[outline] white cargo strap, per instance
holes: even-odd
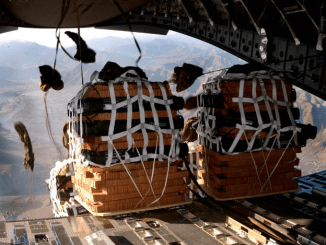
[[[243,98],[244,82],[243,78],[241,81],[240,79],[239,90],[239,98],[232,98],[232,102],[238,102],[239,106],[241,121],[242,125],[237,135],[228,151],[228,153],[232,153],[234,149],[238,143],[239,140],[244,131],[246,124],[245,114],[243,106],[243,100],[245,100],[245,98]],[[251,98],[245,101],[246,102],[251,102],[252,100]]]
[[[155,106],[154,102],[155,102],[154,98],[155,96],[151,85],[147,81],[143,81],[146,86],[150,94],[150,95],[149,99],[153,115],[155,130],[158,134],[159,140],[159,161],[162,161],[162,155],[164,155],[164,148],[163,135],[160,127],[156,125],[159,125],[159,120]],[[154,160],[155,162],[155,159]]]
[[[276,88],[275,81],[272,77],[271,79],[273,87],[272,92],[274,98],[275,95],[275,101],[273,98],[272,102],[274,103],[274,109],[276,117],[276,122],[275,120],[269,103],[269,99],[270,99],[267,95],[263,80],[259,78],[259,82],[264,99],[265,104],[270,120],[271,124],[271,128],[267,137],[268,139],[270,138],[273,131],[276,130],[278,136],[277,139],[279,136],[279,132],[281,125],[280,120],[277,103],[277,97],[276,99],[277,92]],[[263,151],[269,141],[266,140],[263,146]]]
[[[111,118],[109,127],[108,132],[108,138],[112,137],[114,133],[114,130],[116,118],[116,101],[115,92],[113,84],[109,82],[108,85],[111,101]],[[112,162],[113,152],[113,143],[112,141],[108,141],[108,157],[106,162],[106,166],[110,166]]]
[[[148,158],[147,154],[148,138],[147,132],[145,126],[145,112],[144,110],[142,96],[139,96],[143,94],[141,81],[137,81],[138,99],[138,104],[140,116],[140,120],[141,130],[143,135],[143,139],[144,143],[142,151],[142,157],[146,159],[147,160],[146,158]]]
[[[79,204],[73,204],[75,205],[71,205],[71,209],[73,210],[74,216],[77,216],[78,215],[77,208],[78,207],[82,206]]]
[[[98,81],[99,77],[98,79],[99,73],[98,71],[94,71],[91,76],[90,79],[90,83],[94,83],[98,82]]]
[[[131,136],[131,132],[129,131],[132,127],[132,120],[129,119],[132,118],[132,104],[128,89],[128,85],[127,82],[123,82],[124,89],[127,97],[125,98],[127,98],[126,103],[127,101],[127,129],[126,127],[127,136],[128,150],[131,149],[133,141],[132,143],[132,139],[133,140]],[[125,154],[125,159],[129,159],[129,155],[126,151],[127,154]]]
[[[68,111],[69,122],[68,125],[68,133],[67,133],[69,137],[68,146],[69,146],[69,150],[68,157],[72,157],[72,141],[70,136],[70,132],[72,132],[72,112],[70,111]]]

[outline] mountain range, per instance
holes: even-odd
[[[306,124],[310,124],[316,126],[318,130],[317,137],[313,140],[308,140],[306,147],[302,147],[302,153],[297,155],[300,159],[300,165],[299,165],[302,170],[304,175],[310,174],[321,171],[326,170],[326,144],[325,140],[326,134],[326,102],[323,100],[315,96],[310,94],[299,88],[296,88],[297,96],[296,105],[300,110],[300,122]]]
[[[211,45],[196,40],[195,44],[177,41],[172,39],[157,38],[153,40],[139,42],[142,53],[142,57],[138,65],[146,72],[147,70],[149,79],[153,81],[161,81],[164,75],[164,71],[172,73],[174,67],[182,65],[185,61],[201,67],[205,70],[212,69],[217,69],[227,67],[233,64],[245,62],[232,55]],[[53,65],[55,57],[55,49],[28,42],[13,41],[0,44],[0,79],[19,81],[23,79],[28,80],[39,80],[39,75],[38,66],[45,65]],[[115,62],[121,66],[135,66],[135,62],[140,55],[132,39],[112,37],[109,38],[101,38],[88,41],[88,46],[97,52],[95,64],[83,64],[84,76],[86,80],[89,78],[88,70],[92,71],[101,69],[107,61],[111,61]],[[74,79],[74,74],[79,74],[78,69],[80,70],[79,63],[71,59],[60,49],[57,56],[57,68],[65,80],[66,84],[75,85],[80,81]],[[75,48],[71,47],[66,50],[73,56],[76,52]]]

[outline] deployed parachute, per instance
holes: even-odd
[[[184,63],[182,67],[176,67],[174,68],[174,72],[170,80],[171,83],[176,84],[176,91],[179,92],[183,91],[190,87],[199,76],[203,75],[203,69],[197,66],[190,64]]]
[[[76,44],[77,45],[77,49],[76,53],[74,57],[75,59],[82,62],[83,63],[94,63],[96,54],[92,49],[89,49],[85,41],[76,33],[68,31],[66,31],[65,34],[71,38]]]
[[[25,167],[25,169],[31,169],[32,172],[34,168],[34,155],[30,138],[27,130],[25,126],[22,122],[16,122],[14,126],[21,140],[24,144],[25,154],[23,163]]]
[[[44,65],[42,66],[39,67],[39,68],[41,75],[40,89],[44,92],[46,92],[51,88],[55,90],[59,90],[63,89],[64,85],[63,81],[61,80],[61,76],[59,72],[51,67],[52,66]]]

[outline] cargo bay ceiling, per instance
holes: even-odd
[[[326,45],[324,25],[326,10],[325,0],[116,0],[126,14],[133,31],[160,34],[164,35],[170,30],[185,34],[216,46],[248,62],[258,62],[273,70],[281,72],[297,86],[321,98],[326,100],[325,51]],[[128,30],[125,20],[113,0],[64,0],[60,1],[46,0],[3,0],[0,4],[0,33],[15,30],[19,27],[38,28],[56,28],[62,19],[61,28],[72,28],[77,27],[77,15],[79,18],[81,27],[91,27],[115,30]],[[65,8],[68,14],[63,14]]]

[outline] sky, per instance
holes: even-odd
[[[17,29],[19,30],[0,34],[0,44],[7,41],[11,41],[15,40],[36,42],[41,45],[51,47],[56,47],[55,29],[44,29],[22,28]],[[114,31],[101,29],[89,28],[81,28],[80,32],[82,37],[85,41],[96,38],[101,38],[105,37],[114,36],[124,38],[128,38],[132,37],[131,32],[119,31]],[[64,47],[67,47],[75,45],[71,39],[63,33],[66,31],[78,32],[76,28],[74,29],[61,29],[60,40]],[[161,35],[148,34],[140,33],[133,33],[137,38],[144,39],[158,37]],[[182,35],[175,32],[170,31],[167,36],[178,35]]]

